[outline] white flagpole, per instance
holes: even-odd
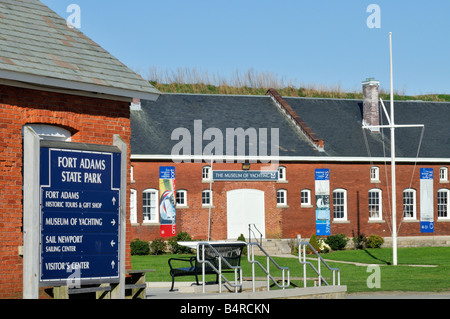
[[[391,169],[392,191],[392,229],[393,251],[393,265],[397,265],[397,231],[396,208],[396,177],[395,154],[395,133],[394,110],[394,104],[393,81],[393,73],[392,50],[392,32],[389,33],[390,51],[390,105],[391,143]]]

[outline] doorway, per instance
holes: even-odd
[[[248,239],[248,225],[253,223],[262,234],[263,238],[265,238],[265,224],[264,201],[264,192],[259,190],[251,189],[238,189],[227,192],[227,239],[236,239],[242,234]],[[259,233],[251,236],[255,236],[259,237]]]

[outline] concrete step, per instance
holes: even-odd
[[[271,256],[281,255],[286,254],[290,254],[291,250],[288,244],[289,240],[279,239],[263,239],[262,244],[262,248]],[[257,248],[255,248],[255,255],[264,255],[262,251],[261,251]]]

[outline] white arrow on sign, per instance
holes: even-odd
[[[114,226],[116,222],[115,219],[112,219],[111,222],[112,226]]]
[[[112,202],[115,207],[116,200],[115,196],[114,198],[113,196],[112,201]]]
[[[110,245],[111,243],[111,247],[114,247],[115,243],[114,240],[111,240]]]
[[[114,259],[111,263],[112,269],[114,268],[115,264]]]

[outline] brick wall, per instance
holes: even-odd
[[[57,125],[65,128],[72,132],[72,141],[77,142],[112,145],[113,135],[118,133],[128,145],[131,137],[129,114],[129,103],[123,102],[18,88],[0,85],[0,214],[0,298],[22,298],[22,258],[19,254],[19,246],[23,246],[22,221],[22,163],[23,149],[21,132],[23,125],[34,123]],[[130,269],[129,244],[127,250],[126,267]],[[129,242],[130,230],[129,224],[127,230],[127,242]],[[127,197],[129,199],[129,187]]]
[[[213,203],[214,207],[211,211],[211,229],[212,239],[225,239],[227,235],[227,191],[245,188],[262,190],[265,194],[266,238],[294,238],[299,234],[304,238],[309,238],[315,231],[315,206],[314,202],[315,182],[315,169],[326,168],[330,169],[330,196],[335,188],[347,189],[347,221],[342,222],[331,219],[331,234],[345,233],[349,238],[359,234],[374,234],[386,237],[391,237],[391,219],[388,213],[390,205],[390,165],[385,168],[384,163],[374,164],[379,167],[380,183],[372,183],[370,179],[370,164],[344,163],[288,163],[279,163],[286,168],[286,182],[223,182],[217,181],[213,183]],[[130,186],[137,191],[137,225],[132,225],[132,237],[144,240],[152,240],[159,237],[159,225],[146,225],[142,223],[142,191],[147,188],[158,189],[159,166],[175,166],[176,174],[176,188],[187,190],[188,208],[177,209],[177,231],[186,231],[195,239],[206,239],[208,228],[208,209],[201,206],[201,191],[209,188],[209,183],[202,183],[202,168],[208,163],[185,163],[175,164],[167,162],[133,161],[134,173],[134,182]],[[397,226],[399,226],[399,236],[419,236],[450,235],[450,221],[437,220],[437,190],[441,188],[450,188],[449,184],[439,183],[439,168],[445,165],[417,165],[415,169],[413,164],[397,164]],[[420,167],[432,167],[434,171],[434,209],[435,231],[432,235],[420,232]],[[378,188],[382,190],[383,215],[381,221],[369,221],[368,193],[371,188]],[[403,190],[410,187],[416,190],[416,221],[403,220]],[[311,189],[312,201],[311,207],[300,207],[300,189]],[[287,189],[287,208],[278,208],[276,204],[276,193],[278,189]],[[241,170],[241,164],[215,164],[213,168],[219,170]],[[260,170],[260,164],[251,164],[251,170]],[[414,176],[411,182],[414,169]]]

